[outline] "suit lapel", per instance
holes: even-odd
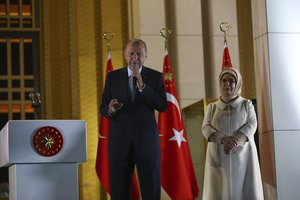
[[[130,98],[129,90],[128,75],[127,71],[127,67],[124,67],[120,72],[115,80],[116,82],[117,80],[116,86],[117,84],[117,91],[119,100],[124,103],[127,103]]]
[[[147,72],[147,68],[143,66],[141,73],[141,74],[144,84],[147,84],[148,86],[147,82],[148,84]]]

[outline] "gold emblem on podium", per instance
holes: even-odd
[[[63,145],[63,137],[61,133],[57,128],[50,126],[40,127],[34,134],[33,137],[33,146],[36,152],[41,155],[44,156],[48,157],[56,155],[62,149]]]

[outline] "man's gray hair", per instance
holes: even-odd
[[[133,40],[129,40],[126,45],[125,50],[127,49],[128,45],[137,46],[142,44],[145,48],[146,53],[147,51],[147,46],[145,42],[141,39],[131,39]]]

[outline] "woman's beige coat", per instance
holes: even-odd
[[[247,136],[248,140],[243,146],[239,146],[235,151],[227,155],[224,153],[223,144],[218,143],[208,142],[206,156],[205,173],[204,177],[203,200],[263,200],[263,193],[261,176],[256,146],[254,140],[254,136],[257,126],[257,121],[254,107],[251,101],[243,98],[244,97],[240,97],[228,104],[223,103],[220,99],[217,101],[208,105],[205,115],[202,127],[202,132],[206,140],[212,133],[219,132],[232,137],[238,130]]]

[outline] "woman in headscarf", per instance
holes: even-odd
[[[231,68],[226,68],[219,74],[219,82],[221,95],[217,101],[208,105],[206,110],[202,128],[202,132],[208,143],[206,155],[203,195],[203,200],[263,200],[263,195],[262,182],[256,146],[254,140],[254,136],[257,126],[257,121],[254,107],[251,101],[242,97],[241,95],[242,81],[242,77],[238,70]]]

